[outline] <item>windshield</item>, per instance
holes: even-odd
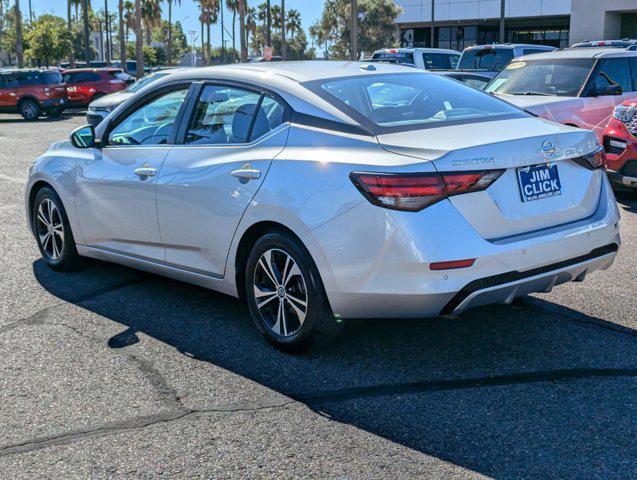
[[[459,62],[458,68],[462,70],[500,70],[514,57],[512,48],[482,48],[480,49],[470,49],[463,52]]]
[[[503,94],[526,95],[577,96],[594,64],[594,59],[544,59],[540,60],[516,61],[511,63],[494,78],[485,89],[488,92]]]
[[[401,52],[397,51],[395,52],[384,51],[380,52],[375,52],[372,57],[372,61],[381,61],[390,63],[394,63],[414,65],[414,58],[413,53],[409,52]]]
[[[423,72],[371,75],[326,79],[304,83],[306,87],[336,106],[374,134],[397,132],[451,124],[525,117],[524,113],[513,106],[460,83],[440,76]]]
[[[140,90],[144,87],[153,82],[169,74],[169,72],[157,72],[145,76],[125,89],[125,91],[130,93],[134,93]]]

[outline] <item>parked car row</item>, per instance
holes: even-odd
[[[106,95],[125,89],[134,79],[120,69],[112,68],[87,68],[66,70],[56,69],[17,69],[0,71],[0,112],[18,112],[27,120],[35,120],[43,114],[50,116],[59,116],[66,108],[83,107],[88,106],[90,102]]]

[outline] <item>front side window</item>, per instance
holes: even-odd
[[[628,92],[633,91],[630,71],[628,59],[611,59],[603,60],[599,71],[595,80],[596,87],[606,87],[614,85],[618,85],[621,86],[623,92]]]
[[[537,95],[566,96],[573,97],[578,95],[592,68],[594,60],[590,59],[545,59],[541,60],[528,60],[511,62],[505,69],[498,73],[485,89],[486,91],[500,94],[523,95]]]
[[[508,104],[462,84],[437,75],[423,72],[419,73],[384,74],[340,78],[308,82],[303,85],[334,104],[374,134],[389,133],[449,124],[512,118],[521,118],[526,115],[516,108]]]
[[[178,113],[188,92],[187,87],[164,94],[140,107],[115,126],[108,136],[108,144],[113,145],[158,145],[167,144],[170,137],[176,127],[175,122]]]
[[[208,85],[203,90],[198,101],[191,124],[186,137],[186,143],[208,145],[239,144],[249,142],[262,136],[282,123],[285,110],[280,103],[270,97],[251,91],[226,86]]]

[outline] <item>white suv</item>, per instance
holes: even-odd
[[[372,56],[371,61],[376,62],[396,63],[413,66],[420,69],[431,70],[447,70],[456,68],[461,55],[460,52],[453,50],[433,48],[389,48],[375,51]]]

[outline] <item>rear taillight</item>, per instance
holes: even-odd
[[[575,162],[584,167],[589,169],[607,168],[607,161],[604,149],[600,147],[600,149],[590,154],[574,159]]]
[[[489,170],[485,171],[426,173],[402,173],[396,174],[368,172],[352,172],[349,177],[359,190],[372,204],[391,209],[409,211],[418,211],[450,196],[484,190],[502,175],[505,170]]]

